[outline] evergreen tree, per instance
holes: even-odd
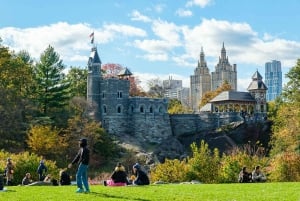
[[[35,93],[37,103],[42,116],[46,117],[50,117],[52,119],[57,120],[61,118],[66,118],[63,117],[65,106],[67,105],[70,98],[69,91],[69,84],[65,78],[63,71],[65,68],[61,59],[60,58],[59,54],[55,52],[54,48],[49,45],[47,49],[41,54],[40,59],[35,68],[35,79],[37,83],[37,87]]]

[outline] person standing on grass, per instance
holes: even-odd
[[[79,163],[76,175],[76,179],[77,185],[78,188],[76,192],[78,193],[82,193],[84,192],[89,193],[90,191],[88,181],[88,176],[87,174],[89,162],[89,154],[90,152],[88,148],[87,147],[87,139],[83,138],[79,140],[79,146],[80,148],[77,154],[73,160],[68,166],[70,169],[75,163]],[[84,185],[85,191],[83,188]]]
[[[14,166],[12,162],[11,158],[7,158],[7,162],[5,170],[6,178],[6,184],[7,186],[12,185],[13,176],[14,172]]]
[[[47,172],[47,168],[45,164],[45,160],[43,156],[42,157],[42,158],[39,164],[37,171],[39,177],[39,181],[43,181],[45,179],[45,175]]]

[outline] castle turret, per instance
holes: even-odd
[[[101,97],[100,93],[101,93],[100,87],[101,77],[101,61],[97,51],[97,50],[96,46],[91,49],[91,53],[88,62],[88,66],[87,87],[87,101],[92,105],[93,111],[90,115],[97,120],[102,120],[101,109],[100,104],[101,106]]]
[[[247,89],[254,98],[255,98],[256,102],[256,112],[259,113],[265,113],[267,112],[266,103],[266,94],[267,88],[266,86],[262,80],[262,76],[261,75],[257,70],[252,77],[252,81],[248,87]]]

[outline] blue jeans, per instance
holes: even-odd
[[[87,175],[88,165],[80,164],[77,171],[76,175],[77,187],[81,189],[83,189],[82,183],[84,186],[86,191],[88,191],[89,190],[88,177]]]

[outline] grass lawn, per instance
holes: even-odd
[[[7,191],[3,192],[0,192],[0,200],[7,201],[71,201],[76,200],[81,201],[86,200],[91,201],[95,200],[134,201],[187,201],[187,200],[200,201],[300,201],[300,182],[288,182],[284,183],[274,183],[228,184],[170,184],[145,186],[119,187],[107,187],[99,185],[91,185],[91,193],[87,194],[81,194],[75,193],[76,186],[19,186],[7,187]]]

